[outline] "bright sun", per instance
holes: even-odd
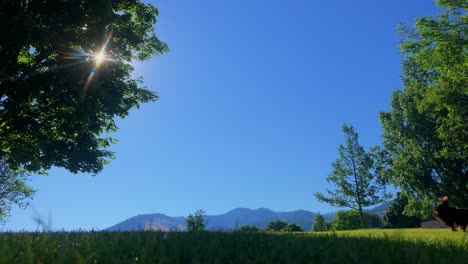
[[[96,66],[99,66],[105,59],[105,54],[102,52],[97,53],[94,57],[95,61],[96,61]]]

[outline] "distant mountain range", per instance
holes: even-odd
[[[224,214],[216,215],[206,215],[205,222],[206,229],[212,231],[226,231],[233,230],[244,225],[252,225],[261,228],[266,228],[269,222],[276,220],[285,221],[289,223],[294,223],[300,226],[305,230],[310,230],[312,226],[315,213],[304,210],[300,210],[289,212],[276,212],[265,208],[261,208],[253,210],[246,208],[236,208]],[[186,228],[185,221],[186,217],[172,217],[157,213],[151,214],[140,215],[132,217],[106,229],[108,231],[184,231]],[[389,201],[366,211],[383,216],[384,212],[389,207]],[[327,222],[333,219],[335,213],[322,214]]]

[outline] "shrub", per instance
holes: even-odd
[[[360,229],[361,225],[359,211],[355,210],[351,210],[349,211],[338,211],[335,216],[332,222],[332,228],[335,230],[349,230]],[[367,212],[363,212],[364,220],[366,228],[374,228],[381,227],[382,223],[379,216]]]

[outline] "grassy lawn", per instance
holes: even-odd
[[[451,244],[458,247],[464,247],[465,250],[468,250],[468,232],[459,232],[461,231],[453,232],[448,228],[432,229],[417,228],[411,229],[368,229],[347,231],[329,232],[317,233],[320,234],[334,235],[341,237],[364,237],[380,239],[402,240],[407,241],[413,241],[416,243],[424,243],[428,245],[438,245]]]
[[[400,263],[468,263],[468,244],[465,233],[451,231],[447,229],[405,229],[383,230],[365,230],[315,233],[244,233],[234,232],[230,233],[214,232],[189,233],[139,232],[98,232],[6,233],[0,234],[0,263]]]

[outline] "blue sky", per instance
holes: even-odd
[[[379,111],[388,109],[391,91],[402,87],[396,28],[398,21],[412,23],[414,18],[436,13],[438,9],[432,0],[353,1],[263,0],[203,0],[197,1],[160,0],[151,2],[161,10],[156,29],[159,37],[169,44],[171,51],[148,61],[135,63],[135,75],[144,76],[146,86],[159,93],[161,100],[143,106],[118,123],[120,129],[114,136],[120,140],[112,148],[118,157],[98,175],[73,174],[61,169],[52,169],[48,177],[33,175],[30,184],[38,190],[29,208],[25,210],[14,208],[4,230],[35,230],[34,216],[52,220],[52,228],[71,230],[96,228],[103,229],[137,214],[161,213],[173,216],[184,216],[202,208],[209,214],[223,213],[237,207],[257,208],[263,207],[278,211],[302,209],[318,212],[329,212],[337,209],[316,201],[313,194],[333,187],[325,182],[333,162],[338,156],[337,147],[345,141],[341,129],[343,123],[351,123],[359,133],[361,144],[367,147],[380,143],[381,130],[378,118]]]

